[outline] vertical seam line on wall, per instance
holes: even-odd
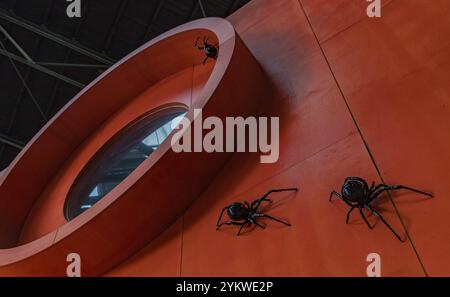
[[[306,19],[323,56],[338,88],[343,100],[354,123],[363,142],[365,147],[381,181],[385,183],[384,179],[366,140],[351,108],[337,79],[329,61],[323,49],[315,31],[309,18],[300,0],[298,1],[300,8]],[[428,276],[428,274],[423,263],[413,242],[408,232],[407,227],[402,219],[399,211],[395,204],[389,191],[387,192],[388,196],[401,223],[411,246],[422,269],[425,275]]]
[[[183,256],[183,248],[184,230],[184,215],[185,217],[184,213],[181,218],[182,222],[181,223],[181,238],[180,255],[180,265],[179,270],[180,270],[179,274],[180,278],[182,276],[182,272]]]
[[[192,67],[192,70],[191,85],[190,100],[190,104],[189,109],[193,108],[192,107],[193,101],[194,82],[195,72],[195,63]]]
[[[186,212],[189,207],[189,205],[184,211],[181,218],[182,221],[181,226],[181,234],[180,253],[180,258],[179,275],[181,278],[182,274],[183,256],[183,251],[184,231],[184,217]],[[190,104],[189,109],[192,109],[194,88],[195,67],[196,66],[195,63],[192,67],[192,71],[191,88]]]
[[[356,25],[360,23],[365,20],[366,16],[364,16],[360,18],[353,23],[337,32],[334,33],[328,37],[321,41],[318,40],[318,42],[324,43],[330,40],[344,32]],[[396,0],[390,0],[389,2],[382,4],[382,6],[380,7],[384,8]],[[306,11],[305,14],[306,16]],[[300,1],[302,0],[298,0]],[[367,3],[369,3],[368,1]]]

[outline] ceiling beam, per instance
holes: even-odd
[[[152,31],[153,24],[164,5],[164,0],[159,0],[157,5],[148,23],[145,34],[143,39],[143,43],[147,42],[150,39]]]
[[[189,14],[189,15],[186,21],[184,22],[187,22],[192,21],[196,13],[199,8],[199,2],[197,1],[195,1],[190,13]]]
[[[39,103],[29,87],[25,79],[20,71],[14,61],[14,56],[19,59],[21,59],[23,63],[24,62],[34,64],[34,63],[27,60],[18,56],[12,54],[10,55],[6,55],[10,61],[11,65],[19,78],[29,95],[33,103],[34,104],[45,122],[47,122],[47,118],[44,113]],[[3,53],[8,53],[4,44],[0,40],[0,45],[1,49],[0,50],[0,55],[3,51]]]
[[[20,141],[14,139],[5,135],[1,134],[0,135],[0,143],[2,143],[8,145],[17,149],[21,150],[24,148],[25,144]]]
[[[114,60],[104,55],[70,40],[56,33],[50,31],[44,28],[38,26],[34,24],[8,12],[3,9],[0,9],[0,18],[12,23],[23,28],[33,32],[44,37],[71,49],[77,52],[107,65],[111,65],[115,63]]]
[[[21,57],[11,53],[3,49],[0,49],[0,55],[2,55],[12,59],[18,62],[33,68],[44,73],[59,79],[67,83],[80,88],[84,88],[86,86],[85,85],[81,83],[66,76],[60,74],[54,71],[40,65],[33,62],[31,62]]]
[[[25,96],[26,91],[26,86],[22,84],[22,87],[17,97],[14,102],[13,108],[6,131],[6,135],[11,135],[12,130],[20,107]],[[31,54],[34,55],[38,50],[40,45],[43,38],[38,35],[33,45]],[[4,152],[7,146],[3,144],[0,149],[0,164],[2,164],[4,159]],[[25,71],[25,75],[23,77],[25,81],[28,81],[32,68],[27,67]],[[45,20],[48,20],[49,15],[50,11],[50,6],[47,11]],[[12,24],[9,24],[9,29],[11,28]],[[11,160],[7,160],[8,164]],[[55,80],[58,82],[60,80]],[[11,8],[12,10],[12,5]]]
[[[117,31],[117,27],[126,9],[129,2],[129,0],[122,0],[121,4],[119,5],[118,10],[116,13],[115,19],[111,27],[107,37],[105,41],[105,43],[103,47],[105,51],[109,48],[114,37]]]
[[[239,0],[232,0],[229,8],[227,12],[225,17],[227,17],[231,15],[238,7]]]
[[[0,32],[2,32],[5,36],[13,45],[28,61],[33,62],[32,58],[26,53],[26,52],[16,41],[1,24],[0,27]]]
[[[203,17],[206,18],[207,16],[205,8],[202,2],[202,0],[198,0],[199,6],[201,10]]]
[[[92,64],[73,63],[59,62],[34,62],[37,64],[42,66],[55,67],[60,67],[79,68],[87,68],[102,69],[106,69],[110,67],[108,65]]]
[[[57,96],[59,88],[60,88],[61,82],[60,80],[57,80],[54,85],[47,107],[46,111],[46,115],[50,117],[52,113]],[[79,18],[78,21],[77,25],[72,35],[76,38],[78,37],[79,32],[81,29],[83,21],[83,18]],[[69,60],[71,56],[73,51],[69,49],[67,49],[65,54],[64,56],[63,63],[67,63]],[[89,1],[82,6],[82,14],[85,15],[88,10]],[[65,68],[63,68],[63,73],[65,73]]]
[[[7,129],[7,135],[10,135],[14,126],[15,121],[20,107],[26,91],[26,86],[22,84],[22,87],[17,98],[16,98]],[[50,2],[45,13],[43,20],[44,24],[48,21],[49,17],[54,5],[54,0],[50,0]],[[37,35],[36,41],[34,43],[31,54],[34,55],[36,54],[38,50],[42,40],[42,36]],[[32,68],[28,67],[25,71],[25,75],[23,77],[24,81],[28,81]],[[4,158],[4,151],[7,145],[3,145],[0,150],[0,162],[2,162]],[[14,0],[10,7],[10,11],[13,11],[14,6],[16,2]],[[13,25],[9,22],[9,29]],[[60,80],[55,80],[58,82]]]

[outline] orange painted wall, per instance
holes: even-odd
[[[366,276],[367,255],[374,252],[381,255],[383,276],[449,276],[450,242],[448,185],[450,178],[450,104],[450,43],[446,37],[450,34],[449,1],[399,0],[383,1],[382,19],[370,19],[365,16],[366,0],[254,0],[229,18],[244,41],[272,80],[274,99],[261,106],[261,115],[279,116],[281,121],[280,158],[276,164],[260,164],[257,154],[235,154],[211,185],[174,225],[142,251],[106,275],[236,276]],[[382,223],[370,231],[355,211],[349,225],[345,224],[346,205],[339,201],[327,202],[330,191],[339,188],[344,178],[353,174],[371,181],[404,184],[433,192],[436,197],[428,201],[414,194],[402,192],[381,196],[376,206],[401,236],[407,237],[407,243],[400,243]],[[290,229],[267,220],[267,230],[253,229],[238,238],[234,226],[216,232],[215,223],[222,207],[234,201],[256,199],[271,188],[295,186],[301,190],[295,194],[283,193],[272,196],[276,203],[265,211],[293,223]],[[377,221],[372,215],[369,219],[373,224]]]

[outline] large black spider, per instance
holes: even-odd
[[[341,190],[341,194],[333,190],[330,195],[329,201],[331,201],[334,194],[347,204],[350,208],[347,214],[346,223],[348,223],[351,212],[357,207],[362,217],[370,229],[374,228],[369,223],[362,209],[366,209],[372,213],[382,221],[394,234],[402,243],[403,241],[400,237],[386,221],[380,213],[370,206],[370,203],[375,199],[383,192],[387,190],[397,190],[404,189],[412,191],[429,197],[433,197],[433,195],[425,192],[408,187],[399,185],[391,185],[379,184],[376,187],[374,181],[370,188],[365,180],[359,177],[347,177],[345,180]]]
[[[205,58],[202,63],[205,64],[209,58],[216,60],[218,55],[218,44],[213,45],[208,43],[209,37],[205,36],[203,39],[203,46],[200,46],[198,43],[200,38],[197,38],[195,43],[194,47],[200,50],[204,51],[206,57]]]
[[[254,201],[250,204],[246,201],[242,203],[238,202],[235,202],[223,208],[219,217],[217,224],[216,223],[217,230],[223,225],[236,225],[241,226],[237,234],[239,236],[243,228],[248,224],[254,224],[260,228],[264,229],[266,228],[255,220],[260,217],[263,217],[274,220],[283,224],[287,226],[291,226],[290,224],[268,215],[262,213],[258,213],[257,211],[261,203],[264,201],[271,203],[273,201],[267,198],[270,194],[275,192],[292,191],[298,191],[298,188],[289,188],[287,189],[274,189],[269,191],[264,195],[260,198]],[[229,217],[232,220],[230,221],[221,222],[223,214],[226,210]]]

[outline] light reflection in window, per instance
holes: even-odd
[[[89,163],[77,179],[70,191],[65,206],[65,215],[67,220],[71,220],[90,208],[110,192],[126,178],[160,146],[165,141],[172,131],[183,118],[187,112],[183,109],[178,107],[164,110],[158,113],[152,114],[134,123],[122,131],[100,150]]]

